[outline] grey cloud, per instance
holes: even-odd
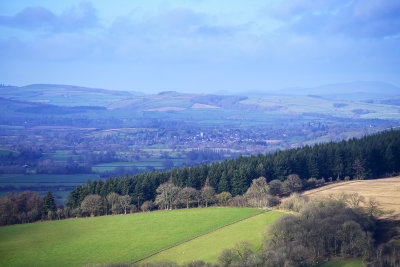
[[[59,15],[57,15],[45,8],[41,7],[28,7],[13,16],[0,16],[0,25],[27,30],[39,30],[49,32],[72,32],[87,28],[95,27],[99,25],[99,21],[96,11],[90,3],[86,2],[81,2],[77,7],[73,7]]]
[[[232,35],[241,30],[241,27],[232,25],[221,25],[208,15],[203,13],[194,12],[193,10],[184,8],[179,8],[177,9],[167,10],[143,20],[137,18],[134,13],[128,16],[121,17],[115,20],[111,28],[112,32],[121,34],[125,33],[129,33],[133,35],[138,35],[152,39],[159,39],[165,37],[176,36],[174,37],[217,36]]]
[[[336,34],[356,37],[375,38],[380,38],[400,35],[400,2],[389,0],[360,0],[349,2],[337,1],[333,0],[327,1],[314,1],[314,2],[303,0],[284,2],[273,9],[274,17],[286,21],[284,30],[302,34]]]

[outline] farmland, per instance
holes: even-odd
[[[201,260],[208,262],[216,263],[219,255],[221,254],[222,250],[228,247],[232,247],[237,243],[241,241],[249,241],[253,246],[254,252],[261,252],[263,247],[262,243],[263,239],[266,235],[267,228],[266,226],[271,224],[285,213],[274,211],[270,211],[247,219],[237,223],[230,225],[207,234],[190,241],[164,251],[144,260],[142,262],[164,260],[170,260],[182,264],[186,263],[192,260]]]
[[[0,266],[81,266],[87,263],[133,262],[155,252],[222,226],[258,214],[261,210],[241,208],[209,208],[205,209],[198,209],[163,211],[115,216],[106,216],[91,218],[73,219],[0,227]],[[227,243],[226,247],[234,245]]]
[[[362,196],[364,196],[367,200],[370,198],[375,198],[380,204],[383,209],[387,211],[394,211],[393,216],[400,216],[400,176],[396,177],[370,180],[362,180],[352,181],[337,183],[325,186],[314,190],[307,191],[302,195],[309,196],[328,196],[334,194],[346,193],[348,194],[357,193]]]
[[[22,87],[12,86],[0,86],[0,173],[10,178],[25,174],[35,175],[36,180],[24,185],[18,180],[0,184],[0,192],[33,190],[41,194],[50,189],[58,198],[58,203],[65,203],[70,180],[56,184],[57,178],[49,182],[43,175],[86,175],[91,178],[129,175],[156,170],[166,170],[235,158],[239,155],[263,154],[292,148],[361,136],[399,125],[399,107],[391,102],[367,101],[363,98],[351,99],[311,95],[231,95],[193,94],[174,92],[164,92],[146,95],[134,92],[113,91],[65,85],[36,84]],[[85,178],[75,184],[87,182]]]

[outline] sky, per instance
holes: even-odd
[[[20,86],[35,83],[66,84],[120,90],[129,90],[151,93],[170,91],[205,93],[214,92],[266,92],[288,87],[310,87],[326,84],[359,81],[383,81],[400,86],[400,0],[251,0],[112,0],[81,1],[25,0],[1,0],[0,5],[0,83]]]

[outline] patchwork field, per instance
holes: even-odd
[[[323,187],[308,191],[307,191],[302,195],[311,196],[327,196],[333,194],[348,193],[346,194],[357,193],[363,196],[368,200],[370,198],[375,198],[380,204],[383,209],[387,211],[394,210],[393,216],[400,216],[400,176],[396,177],[370,180],[361,180],[344,182],[332,184]]]
[[[134,214],[130,215],[110,216],[62,220],[0,227],[0,266],[80,266],[91,263],[133,262],[162,249],[167,248],[230,223],[258,214],[262,210],[243,208],[208,208],[206,209],[187,209]],[[232,245],[227,243],[227,247]]]
[[[266,234],[267,227],[266,226],[271,224],[278,218],[286,214],[275,211],[269,211],[236,223],[222,228],[167,250],[161,252],[153,256],[142,261],[143,262],[165,260],[170,260],[182,264],[186,263],[192,260],[202,260],[206,262],[217,262],[219,256],[223,249],[232,247],[237,243],[241,241],[248,241],[252,243],[255,251],[261,251],[263,238]]]

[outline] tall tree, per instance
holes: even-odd
[[[274,179],[276,180],[272,180],[269,184],[269,193],[272,195],[280,195],[281,193],[282,182],[280,180]]]
[[[259,177],[258,179],[254,179],[252,182],[251,186],[248,189],[245,194],[245,197],[250,198],[256,198],[264,196],[268,194],[269,192],[269,188],[266,181],[265,177]]]
[[[176,199],[177,199],[178,193],[180,190],[180,188],[176,186],[170,181],[165,183],[164,183],[159,186],[156,191],[157,193],[156,201],[155,202],[160,208],[165,209],[172,209]]]
[[[112,214],[119,214],[121,209],[121,207],[119,203],[119,199],[120,195],[114,192],[112,192],[108,194],[106,198],[108,205],[111,209]],[[107,211],[106,212],[107,214]]]
[[[55,199],[50,191],[49,190],[45,196],[44,195],[43,202],[43,207],[46,213],[50,212],[48,211],[55,212],[57,208],[56,207]]]
[[[209,203],[214,201],[215,197],[215,192],[214,188],[210,186],[207,179],[205,184],[201,190],[201,195],[202,199],[205,204],[205,205],[207,208]]]
[[[127,210],[131,203],[131,197],[129,195],[125,195],[123,196],[119,196],[118,200],[121,207],[124,211],[125,216],[127,214]]]
[[[183,203],[185,206],[186,204],[186,208],[189,208],[190,204],[194,202],[196,200],[197,190],[194,188],[190,187],[186,187],[181,190],[180,191],[178,195],[179,202]]]
[[[84,200],[82,202],[81,207],[83,211],[88,213],[92,217],[96,216],[95,215],[100,213],[103,206],[103,203],[102,198],[98,195],[92,194],[87,196],[86,196]]]
[[[354,172],[356,181],[364,178],[364,172],[365,170],[363,166],[362,165],[361,161],[358,159],[356,159],[353,163],[353,165],[352,165]]]
[[[283,182],[282,187],[284,193],[298,192],[299,191],[302,189],[302,182],[298,175],[296,174],[292,174],[287,177],[287,179]]]

